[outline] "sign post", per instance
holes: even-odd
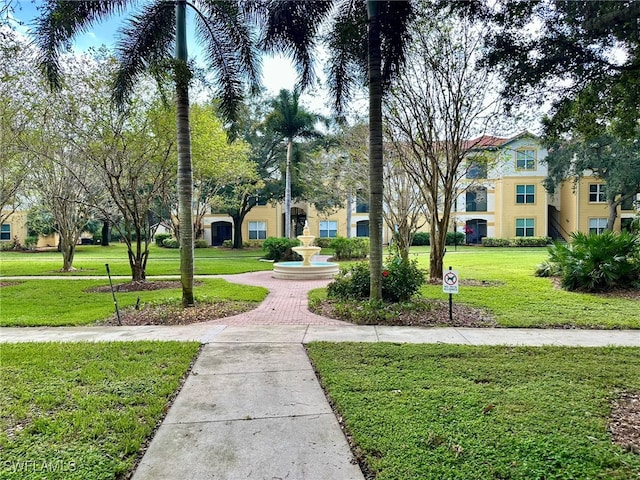
[[[443,273],[443,292],[449,294],[449,320],[452,321],[453,319],[452,308],[453,304],[452,297],[453,299],[453,294],[457,294],[459,291],[458,284],[459,286],[459,279],[457,271],[453,271],[451,266],[449,266],[449,270]]]

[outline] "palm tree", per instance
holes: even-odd
[[[273,2],[270,7],[265,30],[265,47],[292,56],[300,72],[300,83],[304,88],[314,81],[313,60],[313,49],[320,38],[319,34],[324,21],[331,19],[331,25],[327,39],[330,52],[329,81],[335,100],[336,109],[340,115],[357,82],[364,76],[368,79],[369,93],[369,109],[370,245],[371,299],[380,299],[382,282],[383,170],[382,125],[382,98],[385,89],[399,72],[405,58],[405,48],[409,38],[408,27],[414,13],[410,0],[336,0],[317,2]],[[331,18],[334,11],[339,12]]]
[[[212,0],[146,0],[49,0],[44,6],[35,28],[36,41],[41,51],[39,63],[50,85],[55,88],[61,85],[60,53],[77,33],[86,31],[92,25],[113,15],[119,15],[131,8],[142,7],[126,21],[117,46],[119,69],[114,86],[114,101],[124,105],[138,77],[147,72],[172,71],[174,80],[177,119],[179,220],[182,297],[183,306],[194,305],[193,282],[194,265],[192,207],[193,186],[189,120],[189,86],[191,75],[188,63],[186,10],[187,5],[195,10],[196,31],[204,47],[207,63],[218,78],[222,112],[232,117],[242,98],[244,78],[249,78],[253,83],[258,84],[258,68],[257,51],[251,27],[255,4],[240,0],[219,2]]]
[[[299,103],[300,92],[296,89],[292,92],[282,89],[272,103],[272,112],[266,117],[265,125],[285,140],[287,146],[285,180],[285,238],[291,238],[291,164],[295,138],[318,138],[322,135],[314,127],[320,116],[306,111]]]

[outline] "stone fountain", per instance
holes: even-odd
[[[297,239],[301,241],[302,245],[291,249],[303,257],[303,261],[278,262],[273,265],[273,277],[281,279],[325,279],[332,278],[338,272],[339,268],[337,263],[322,261],[311,262],[311,258],[319,252],[322,248],[315,246],[310,246],[315,238],[310,232],[308,222],[305,223],[302,235],[297,236]]]

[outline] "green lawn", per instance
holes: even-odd
[[[349,344],[313,343],[308,346],[310,356],[350,435],[378,480],[405,479],[439,480],[508,479],[638,479],[640,455],[631,453],[613,444],[606,425],[611,403],[622,392],[640,392],[640,348],[480,347],[441,345]]]
[[[111,292],[102,293],[88,292],[92,287],[109,285],[107,280],[96,280],[66,279],[64,280],[27,280],[14,285],[2,287],[0,291],[0,326],[34,326],[47,325],[52,326],[89,324],[108,317],[115,313]],[[196,301],[207,302],[230,300],[246,301],[260,303],[269,292],[264,288],[230,283],[221,279],[207,279],[195,287]],[[134,292],[116,293],[120,307],[133,306],[139,297],[142,303],[180,303],[182,294],[180,288]]]
[[[449,246],[445,259],[445,269],[451,266],[458,271],[460,279],[486,280],[501,283],[494,286],[460,286],[460,293],[454,296],[454,301],[489,309],[495,316],[500,325],[510,327],[545,327],[561,325],[596,328],[640,328],[640,303],[636,300],[565,291],[554,287],[550,279],[534,277],[535,266],[547,258],[547,250],[543,248],[464,248],[454,253]],[[427,285],[422,290],[425,296],[444,299],[449,297],[442,292],[442,285]],[[428,254],[417,250],[420,266],[428,270]]]
[[[218,248],[208,248],[204,249],[195,249],[195,274],[232,274],[273,269],[271,263],[258,261],[263,255],[263,251],[259,249],[234,250]],[[97,246],[78,246],[74,260],[74,266],[77,270],[68,275],[106,275],[105,263],[109,264],[112,275],[131,276],[126,247],[122,244],[113,244],[107,247]],[[45,252],[0,252],[0,276],[35,275],[61,275],[62,257],[60,253],[53,251]],[[147,271],[147,275],[180,275],[179,250],[163,248],[151,245]]]
[[[2,359],[0,370],[3,385],[0,391],[0,450],[2,454],[0,465],[0,478],[17,480],[42,479],[86,480],[124,478],[164,414],[171,398],[177,390],[199,348],[197,343],[159,342],[138,342],[134,343],[75,343],[3,344],[0,348]]]

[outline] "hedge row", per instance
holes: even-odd
[[[484,237],[482,240],[482,245],[486,247],[543,247],[549,245],[552,241],[550,237],[526,237],[504,238],[496,238]]]
[[[466,237],[464,233],[458,232],[446,232],[446,245],[464,245],[466,242]],[[417,232],[414,236],[412,246],[430,246],[430,234],[427,232]]]

